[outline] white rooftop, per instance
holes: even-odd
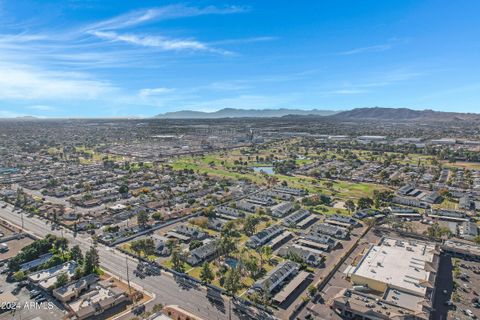
[[[432,262],[434,258],[435,245],[430,243],[418,241],[409,241],[385,238],[380,245],[372,246],[357,266],[353,273],[359,276],[387,284],[391,287],[398,288],[419,295],[424,296],[426,292],[426,287],[420,284],[428,281],[430,274],[429,267],[426,267],[426,262]]]

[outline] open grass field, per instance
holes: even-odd
[[[460,168],[472,170],[480,170],[480,163],[476,162],[457,162],[451,163],[447,161],[442,161],[441,163],[445,166],[443,167],[452,168]]]
[[[278,183],[286,182],[291,187],[306,189],[311,193],[322,193],[344,199],[357,199],[361,197],[371,197],[374,190],[383,190],[387,189],[385,186],[367,183],[360,183],[341,181],[331,181],[333,184],[331,188],[327,188],[329,183],[328,180],[319,180],[312,177],[299,175],[291,176],[276,174],[275,177]],[[173,169],[177,170],[190,169],[202,173],[222,178],[239,179],[247,179],[259,185],[265,185],[268,183],[267,178],[264,174],[253,172],[240,172],[234,171],[233,166],[228,160],[221,160],[229,158],[225,156],[218,158],[218,153],[214,153],[203,157],[182,157],[175,160],[171,163]]]
[[[130,243],[124,243],[126,244],[122,244],[121,247],[122,249],[132,254],[135,254],[131,248],[131,247]],[[150,255],[146,257],[150,262],[151,261],[155,261],[157,258],[158,257],[154,255]],[[145,256],[142,251],[141,253],[140,253],[142,257],[145,257]]]

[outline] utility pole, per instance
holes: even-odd
[[[129,290],[129,294],[132,299],[133,304],[135,307],[135,302],[133,297],[132,296],[131,286],[130,283],[129,276],[128,259],[127,255],[125,255],[126,267],[126,273],[128,286]]]
[[[23,209],[21,212],[21,230],[23,233],[24,229],[24,222],[23,213]]]

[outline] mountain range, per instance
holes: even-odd
[[[414,110],[406,108],[385,108],[375,107],[373,108],[357,108],[350,110],[337,113],[329,117],[344,120],[357,120],[361,119],[366,120],[380,120],[423,121],[480,121],[480,114],[468,113],[445,112],[430,110]]]
[[[480,114],[470,113],[445,112],[430,110],[414,110],[407,108],[387,108],[375,107],[373,108],[357,108],[345,111],[320,110],[316,109],[309,110],[291,109],[242,109],[226,108],[211,112],[207,112],[186,110],[173,112],[169,112],[155,116],[155,118],[162,119],[208,119],[231,118],[256,118],[279,117],[290,117],[294,116],[298,117],[311,116],[325,117],[340,120],[355,120],[404,121],[480,121]]]
[[[288,108],[272,109],[245,109],[225,108],[212,112],[207,112],[186,110],[171,112],[169,112],[155,116],[155,118],[164,119],[206,119],[229,118],[250,118],[281,117],[289,115],[300,115],[305,116],[309,115],[318,116],[329,116],[337,113],[340,111],[322,110],[315,109],[311,110],[287,109]]]

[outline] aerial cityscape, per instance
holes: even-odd
[[[319,1],[294,4],[288,1],[264,2],[236,1],[229,3],[201,1],[187,3],[151,1],[122,3],[108,0],[26,1],[0,2],[0,320],[84,320],[202,320],[413,319],[417,320],[476,319],[480,317],[480,62],[478,2],[420,1]]]

